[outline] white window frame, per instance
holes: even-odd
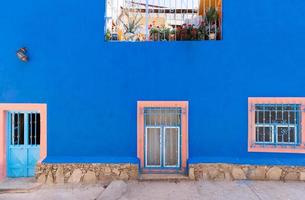
[[[276,125],[276,144],[296,144],[297,142],[297,130],[295,125]],[[292,128],[290,127],[294,128],[294,130],[295,142],[279,142],[278,139],[278,129],[279,127],[283,127]],[[289,132],[288,134],[290,134]]]
[[[258,144],[274,144],[274,125],[264,124],[257,124],[256,123],[255,128],[258,127],[271,127],[271,133],[272,141],[270,142],[262,142],[256,141],[256,134],[255,137],[255,143]]]
[[[180,127],[178,126],[164,126],[163,131],[164,129],[163,134],[163,159],[164,157],[163,162],[163,166],[166,168],[176,168],[180,166],[180,150],[181,146],[180,141]],[[166,152],[165,152],[166,150],[165,145],[166,129],[170,129],[171,128],[177,129],[178,142],[177,148],[178,148],[177,155],[178,159],[177,157],[177,165],[166,165]]]
[[[161,161],[162,155],[162,142],[161,144],[162,136],[162,130],[161,126],[146,126],[145,129],[145,167],[161,167],[162,163],[162,159]],[[160,155],[159,160],[160,165],[148,165],[147,160],[148,162],[147,151],[148,153],[147,148],[147,135],[148,131],[146,131],[150,128],[160,129],[158,130],[160,130],[159,134],[160,150]]]

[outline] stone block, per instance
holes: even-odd
[[[89,171],[84,175],[83,179],[83,183],[86,184],[94,184],[98,181],[97,180],[95,172],[91,171]]]
[[[297,172],[288,172],[284,178],[285,181],[295,181],[299,180],[299,173]]]
[[[207,169],[208,175],[211,180],[213,180],[217,178],[219,174],[219,173],[218,169],[214,166],[209,166]]]
[[[267,171],[266,176],[266,178],[269,180],[280,180],[282,175],[282,171],[284,171],[279,167],[272,167]]]
[[[301,181],[305,181],[305,172],[303,171],[299,173],[301,174],[300,175],[299,180]]]
[[[53,176],[51,171],[49,171],[47,178],[45,183],[48,185],[50,185],[54,184],[54,181]]]
[[[75,169],[72,174],[68,180],[68,183],[72,183],[75,184],[80,183],[80,182],[82,175],[82,171],[79,169]]]
[[[236,166],[234,166],[232,170],[232,175],[233,179],[238,180],[242,180],[246,179],[246,176],[244,172],[240,167]]]
[[[189,168],[189,177],[191,180],[195,180],[195,172],[194,168]]]
[[[257,166],[259,167],[249,168],[249,169],[247,173],[247,178],[251,180],[265,180],[266,174],[266,167],[262,166]]]
[[[233,179],[230,172],[227,171],[225,172],[224,173],[225,178],[223,178],[227,181],[232,181]]]
[[[119,176],[121,180],[128,180],[129,178],[129,177],[128,173],[124,172],[121,172],[120,176]]]
[[[64,180],[65,176],[64,175],[64,171],[63,167],[58,167],[58,168],[55,174],[55,183],[58,184],[64,184]]]
[[[107,167],[104,167],[104,175],[111,175],[112,174],[111,169],[109,166],[105,166]]]
[[[44,174],[42,174],[38,176],[37,181],[39,183],[40,183],[44,184],[46,181],[46,175]]]
[[[120,171],[116,168],[115,167],[112,171],[115,175],[119,176],[120,175]]]

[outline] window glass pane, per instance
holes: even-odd
[[[272,127],[256,127],[256,142],[272,142],[272,133],[273,135],[272,131]]]
[[[273,110],[272,108],[271,113],[271,123],[276,123],[277,113],[274,108]]]
[[[181,109],[179,108],[146,108],[144,112],[145,116],[145,120],[146,126],[158,126],[162,125],[167,126],[180,126],[181,120]]]
[[[286,126],[288,127],[277,127],[277,130],[278,142],[283,143],[294,143],[296,142],[295,133],[295,127],[290,127]]]
[[[146,133],[147,139],[147,165],[152,166],[157,165],[155,166],[159,166],[161,164],[160,157],[160,141],[161,129],[159,128],[147,128],[147,135]]]
[[[19,137],[19,116],[16,112],[14,115],[13,113],[14,118],[13,123],[13,144],[18,145],[19,143],[18,139]]]
[[[258,123],[260,123],[261,124],[265,122],[264,119],[264,112],[262,111],[258,111],[258,121],[257,119]]]
[[[292,111],[290,112],[289,113],[289,123],[292,124],[296,123],[296,119],[297,111]]]
[[[287,125],[288,121],[288,112],[286,109],[283,114],[283,122],[281,123],[286,123]]]
[[[36,126],[36,145],[40,145],[40,129],[41,131],[40,126],[40,115],[38,112],[37,114],[36,117],[37,115]]]
[[[11,120],[11,125],[10,123],[11,127],[11,131],[10,135],[11,133],[10,137],[11,141],[11,145],[15,144],[14,143],[14,140],[15,128],[14,129],[15,125],[15,115],[14,114],[10,114]]]
[[[34,144],[33,137],[33,114],[31,113],[29,114],[28,115],[28,143],[29,145]]]
[[[264,112],[265,123],[271,123],[271,112],[267,110]]]
[[[28,134],[28,144],[31,145],[39,145],[40,143],[40,114],[38,113],[31,113],[29,114],[28,115],[28,124],[29,122],[28,129],[29,133]]]
[[[24,144],[24,114],[22,113],[14,113],[13,125],[13,137],[12,135],[13,140],[13,144],[16,145],[20,145]]]
[[[19,140],[19,144],[24,144],[24,115],[23,113],[18,115],[20,116],[19,123],[20,128],[19,137],[20,137]]]
[[[276,123],[282,123],[283,121],[283,111],[282,106],[277,106],[276,110],[276,114],[277,118],[276,119]]]
[[[178,165],[178,137],[179,135],[178,128],[165,128],[165,165],[168,166],[174,166]]]

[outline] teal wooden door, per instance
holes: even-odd
[[[7,177],[30,177],[35,175],[35,167],[39,159],[40,149],[40,114],[36,112],[9,112],[7,116],[7,131],[8,135],[7,140]]]

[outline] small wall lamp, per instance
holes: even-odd
[[[27,55],[26,56],[27,50],[25,47],[23,47],[19,49],[16,53],[16,54],[19,59],[20,60],[24,62],[27,62],[29,59]]]

